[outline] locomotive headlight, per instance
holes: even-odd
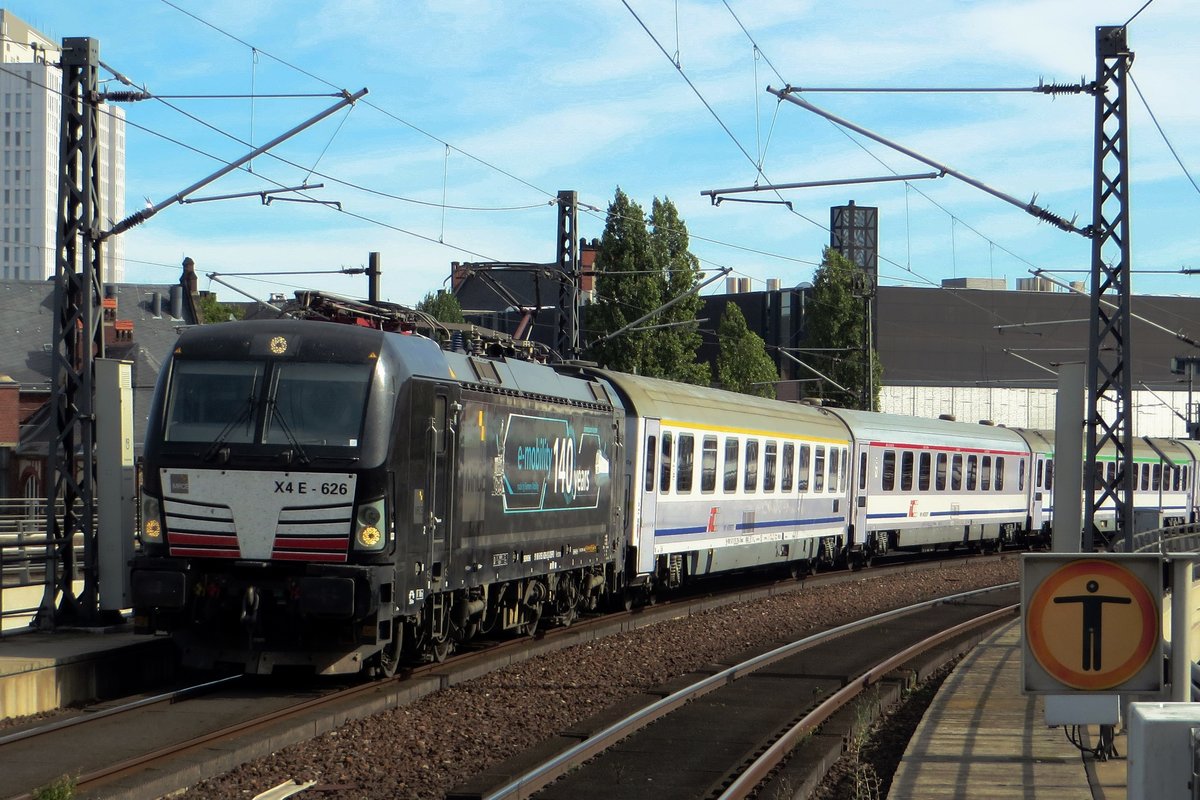
[[[145,543],[157,544],[162,542],[162,527],[160,511],[160,504],[157,498],[144,494],[142,500],[142,536]]]
[[[381,532],[375,526],[366,526],[359,531],[357,541],[361,548],[372,549],[378,546],[382,538]]]
[[[387,538],[385,534],[386,527],[383,521],[386,519],[386,511],[385,500],[381,499],[360,505],[356,517],[354,543],[355,549],[362,551],[381,551],[387,546]]]

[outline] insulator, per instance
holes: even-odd
[[[133,102],[143,100],[151,99],[152,95],[146,92],[136,91],[115,91],[103,93],[101,97],[105,100],[119,102]]]

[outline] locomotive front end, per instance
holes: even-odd
[[[324,674],[357,672],[391,637],[394,521],[387,501],[386,448],[395,404],[387,369],[379,367],[380,332],[332,325],[278,321],[266,324],[226,323],[184,333],[161,379],[148,427],[140,535],[143,551],[132,568],[135,626],[142,632],[166,631],[175,634],[186,665],[205,667],[231,662],[252,673],[268,673],[280,666],[303,666]]]

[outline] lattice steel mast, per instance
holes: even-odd
[[[58,212],[56,238],[55,306],[51,408],[53,427],[48,449],[48,482],[47,505],[48,554],[44,593],[34,625],[51,627],[60,622],[89,622],[96,613],[98,592],[96,546],[94,359],[104,355],[100,308],[101,244],[99,145],[98,41],[84,37],[63,38]],[[77,597],[73,586],[76,576],[74,537],[77,532],[83,536],[83,589]]]
[[[1083,550],[1093,550],[1096,513],[1109,498],[1115,508],[1115,534],[1124,538],[1127,549],[1132,550],[1133,516],[1130,504],[1133,496],[1132,355],[1130,338],[1131,320],[1127,98],[1127,71],[1134,58],[1127,46],[1125,26],[1098,26],[1096,33],[1097,58],[1093,222],[1090,231],[1092,242],[1090,339],[1088,352],[1087,433],[1084,469],[1085,512],[1083,530]],[[1098,469],[1097,456],[1110,442],[1116,451],[1115,470],[1110,473]],[[1104,404],[1113,406],[1106,418]]]

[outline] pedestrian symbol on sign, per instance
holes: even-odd
[[[1104,603],[1131,604],[1133,600],[1127,596],[1096,595],[1100,584],[1095,580],[1089,580],[1085,588],[1089,595],[1078,595],[1055,597],[1053,602],[1057,604],[1077,603],[1082,607],[1081,648],[1082,655],[1081,669],[1085,671],[1101,671],[1102,663],[1102,634],[1103,630],[1102,619],[1103,607]]]

